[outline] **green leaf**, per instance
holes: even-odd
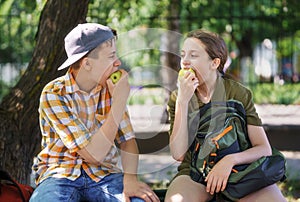
[[[5,1],[1,1],[0,6],[0,15],[8,15],[11,9],[12,5],[14,1],[15,0],[7,0]]]

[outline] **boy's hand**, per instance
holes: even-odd
[[[130,92],[130,86],[128,80],[128,74],[125,70],[121,69],[117,71],[120,71],[121,73],[121,77],[115,84],[109,77],[106,82],[110,93],[114,101],[115,100],[122,101],[126,103]]]
[[[137,197],[142,199],[146,202],[158,202],[160,201],[158,197],[157,196],[148,185],[144,183],[139,181],[135,178],[134,177],[126,178],[124,175],[124,188],[123,192],[125,199],[126,202],[130,202],[130,197]]]

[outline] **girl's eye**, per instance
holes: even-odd
[[[197,57],[197,55],[192,54],[191,57]]]

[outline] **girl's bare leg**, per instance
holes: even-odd
[[[239,200],[239,202],[275,202],[273,201],[280,202],[287,202],[287,201],[282,194],[280,190],[276,184],[273,184],[250,194]]]
[[[199,183],[194,182],[188,175],[180,175],[173,180],[168,189],[166,194],[165,201],[166,202],[203,202],[211,200],[214,197],[205,191],[205,186]]]

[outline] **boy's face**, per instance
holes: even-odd
[[[103,86],[107,85],[106,84],[106,81],[111,74],[118,69],[118,68],[121,64],[116,52],[117,51],[116,47],[115,40],[112,40],[108,42],[103,44],[102,45],[91,52],[90,56],[88,56],[88,61],[91,68],[89,79],[92,79],[92,81]]]

